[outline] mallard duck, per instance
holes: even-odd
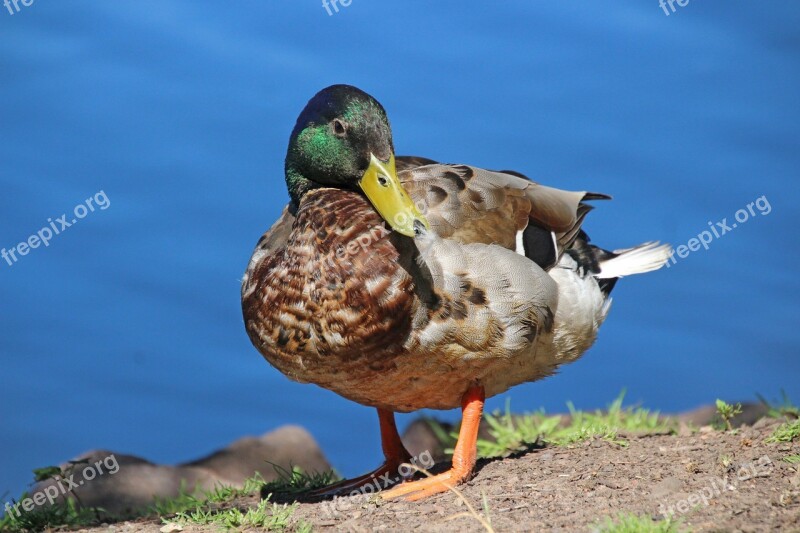
[[[334,85],[317,93],[303,109],[292,132],[285,162],[285,178],[290,200],[277,221],[259,240],[242,281],[242,304],[245,327],[252,342],[266,360],[292,380],[318,385],[378,411],[385,463],[366,475],[325,489],[319,495],[347,493],[380,478],[389,480],[410,457],[398,434],[393,413],[420,410],[462,408],[462,422],[450,469],[440,474],[397,484],[381,494],[383,498],[421,499],[468,480],[475,466],[477,434],[485,399],[512,387],[552,375],[560,365],[576,360],[592,345],[609,309],[609,295],[619,277],[659,269],[669,257],[669,246],[653,242],[614,252],[595,247],[581,227],[591,207],[585,202],[610,198],[604,194],[566,191],[541,185],[514,171],[491,171],[460,164],[443,164],[422,157],[396,157],[387,113],[377,100],[352,85]]]

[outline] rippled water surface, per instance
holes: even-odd
[[[800,5],[793,2],[692,2],[667,17],[656,0],[591,3],[573,1],[545,2],[370,2],[359,0],[329,16],[319,2],[160,2],[36,2],[13,15],[0,9],[0,247],[11,248],[65,214],[92,197],[95,210],[11,265],[0,259],[0,321],[2,364],[0,371],[0,495],[17,496],[30,478],[30,470],[100,446],[170,463],[195,458],[242,436],[294,422],[308,427],[343,474],[354,474],[377,464],[380,452],[375,413],[316,387],[292,383],[266,364],[249,343],[241,323],[238,283],[254,243],[287,201],[281,170],[288,137],[299,110],[318,89],[337,81],[358,85],[382,100],[392,120],[397,151],[492,168],[514,168],[555,187],[611,193],[615,201],[599,205],[585,225],[597,244],[617,249],[655,238],[681,245],[724,218],[730,227],[738,210],[761,198],[743,223],[661,272],[622,281],[616,288],[614,308],[597,344],[583,359],[545,382],[521,386],[489,403],[500,408],[509,396],[515,410],[562,409],[569,399],[580,408],[602,407],[626,387],[629,400],[666,411],[687,409],[716,399],[754,399],[756,392],[775,399],[783,388],[800,403],[797,228],[800,199]]]

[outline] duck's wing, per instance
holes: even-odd
[[[541,185],[516,172],[508,171],[491,171],[465,165],[430,163],[423,157],[398,157],[398,178],[427,218],[437,235],[464,243],[497,244],[525,255],[545,269],[552,267],[576,238],[586,215],[592,208],[586,201],[611,198],[607,195],[582,191],[567,191]]]
[[[409,170],[417,167],[434,164],[438,164],[439,162],[432,159],[419,156],[396,156],[396,170],[398,171]]]

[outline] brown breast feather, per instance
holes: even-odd
[[[247,330],[255,345],[272,364],[294,379],[323,385],[339,376],[379,370],[392,364],[392,356],[398,353],[409,334],[415,302],[411,276],[404,270],[401,259],[393,240],[399,237],[386,229],[383,221],[363,196],[354,192],[335,189],[319,189],[304,196],[284,247],[270,252],[256,265],[252,265],[249,282],[258,284],[243,297],[243,312]]]

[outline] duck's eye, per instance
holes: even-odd
[[[343,122],[337,119],[335,119],[332,124],[333,130],[336,136],[344,136],[346,132],[346,128]]]
[[[378,182],[381,186],[386,187],[388,186],[388,181],[386,177],[384,176],[379,176],[378,178]]]

